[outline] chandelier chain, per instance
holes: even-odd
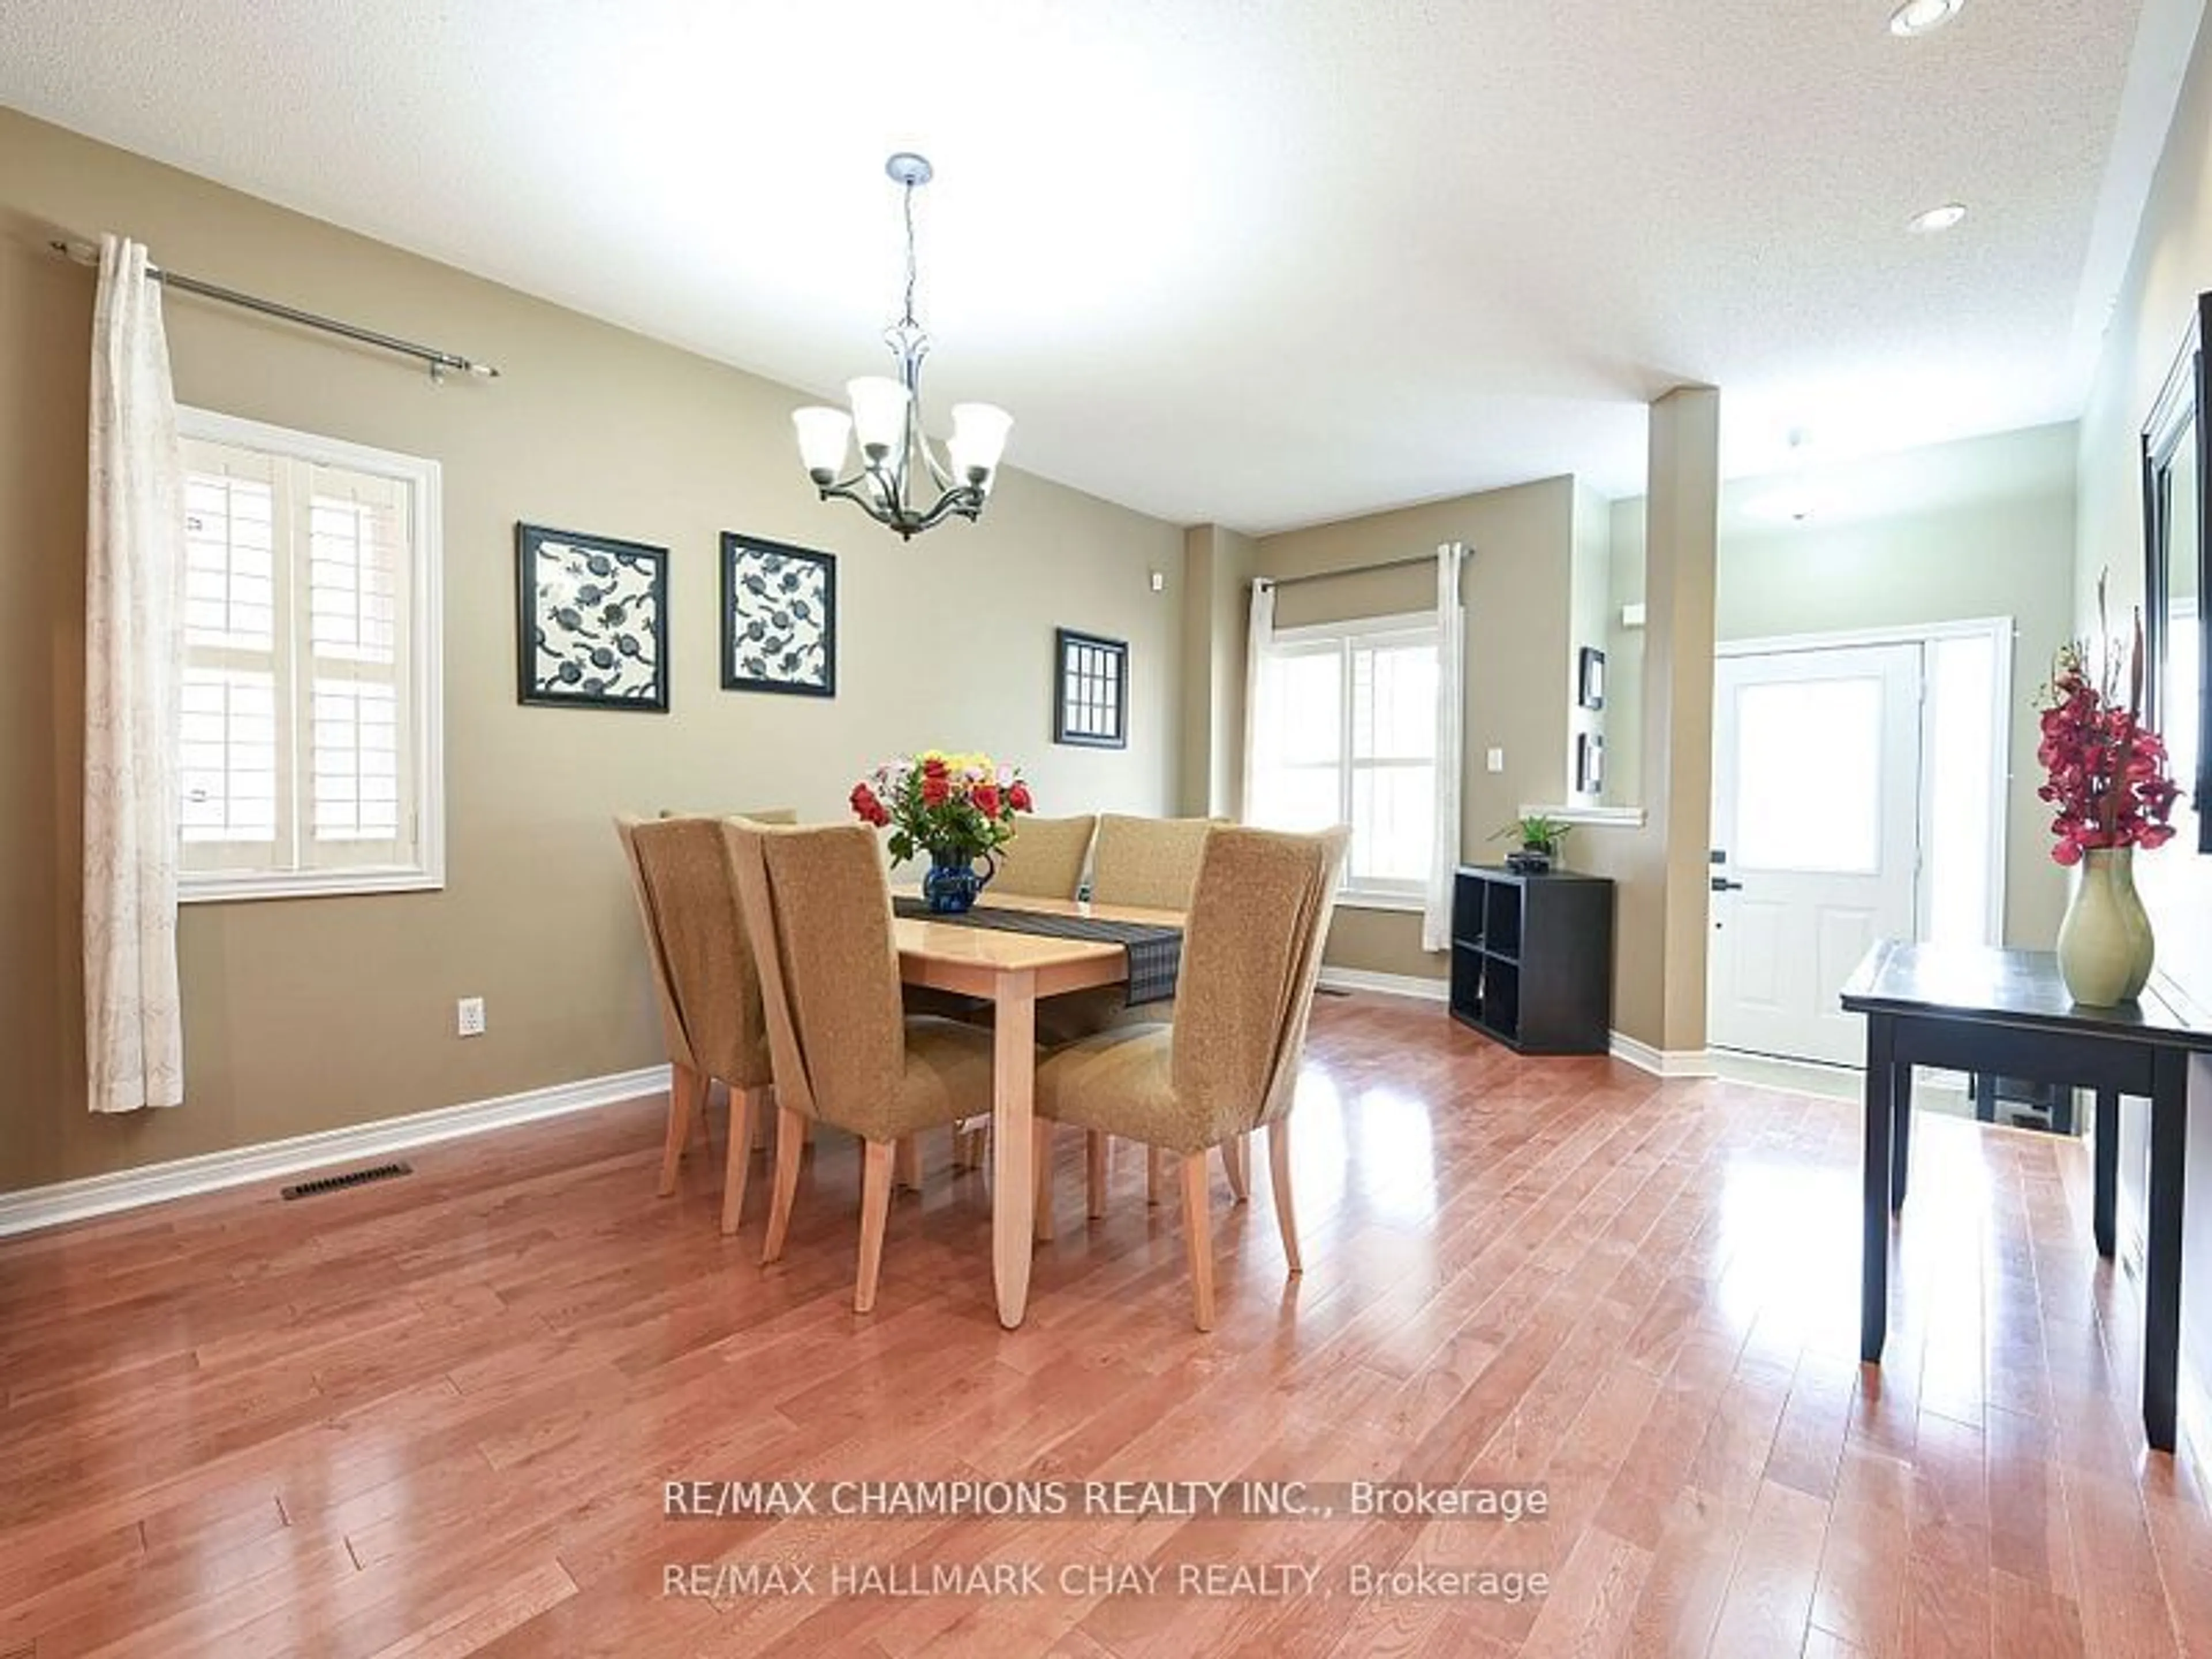
[[[916,325],[915,308],[918,275],[914,210],[916,185],[909,181],[903,187],[903,213],[906,247],[906,265],[903,323],[908,329]]]

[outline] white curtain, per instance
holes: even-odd
[[[1249,623],[1247,673],[1245,685],[1243,745],[1239,813],[1242,823],[1253,823],[1258,778],[1257,763],[1263,717],[1265,664],[1274,631],[1275,584],[1261,578],[1252,583]]]
[[[1435,829],[1431,863],[1422,910],[1422,943],[1424,951],[1438,951],[1449,948],[1454,884],[1461,852],[1461,782],[1465,664],[1465,623],[1460,599],[1461,574],[1466,553],[1464,544],[1446,543],[1437,548],[1437,616],[1438,666],[1436,752]]]
[[[103,238],[93,336],[87,590],[83,936],[88,1105],[96,1113],[181,1104],[183,1098],[182,1035],[176,955],[179,793],[178,738],[182,656],[184,482],[160,294],[142,246],[112,236]]]

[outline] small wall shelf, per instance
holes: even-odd
[[[1452,1017],[1521,1053],[1543,1054],[1603,1054],[1609,1048],[1614,886],[1609,880],[1565,872],[1528,877],[1501,867],[1462,866],[1455,880],[1449,1002]]]

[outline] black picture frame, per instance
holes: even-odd
[[[1601,795],[1604,787],[1604,737],[1600,733],[1583,732],[1577,734],[1576,750],[1577,793],[1594,796]]]
[[[836,558],[831,554],[738,532],[724,532],[720,538],[720,683],[724,690],[833,698],[836,693],[837,621]]]
[[[1605,706],[1605,653],[1601,649],[1592,647],[1582,647],[1579,653],[1577,675],[1577,703],[1580,708],[1601,711]]]
[[[2195,590],[2194,604],[2200,641],[2212,618],[2212,369],[2205,347],[2212,334],[2212,292],[2199,295],[2187,335],[2142,432],[2142,481],[2145,544],[2143,623],[2145,651],[2142,713],[2153,730],[2169,731],[2178,703],[2192,704],[2197,715],[2199,746],[2192,775],[2174,779],[2198,811],[2197,853],[2212,853],[2212,653],[2200,649],[2196,684],[2175,684],[2169,649],[2177,585],[2173,533],[2178,521],[2194,551],[2185,574]],[[2173,482],[2176,463],[2186,456],[2194,477],[2191,499],[2176,501]]]
[[[1055,629],[1054,714],[1054,743],[1065,745],[1120,749],[1127,747],[1128,642],[1062,627]]]
[[[641,543],[520,522],[516,523],[517,655],[518,698],[525,705],[664,713],[669,710],[668,549]]]

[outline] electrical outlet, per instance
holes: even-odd
[[[459,999],[457,1004],[457,1036],[464,1038],[484,1035],[487,1026],[484,1000],[479,996]]]

